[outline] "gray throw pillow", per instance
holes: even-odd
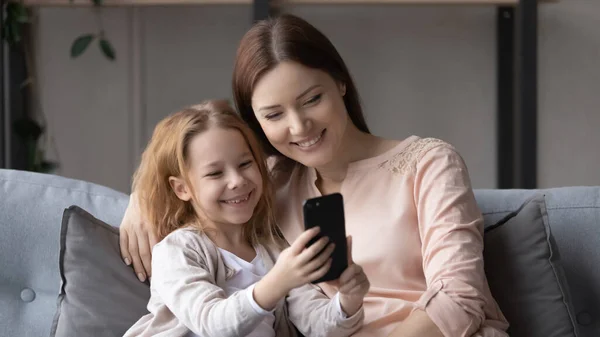
[[[140,318],[148,312],[146,306],[150,297],[149,284],[140,282],[136,277],[131,267],[124,264],[120,256],[119,241],[119,230],[97,219],[76,205],[64,210],[61,231],[59,261],[61,284],[57,310],[51,331],[50,337],[61,337],[84,336],[105,337],[121,336]]]
[[[550,231],[544,195],[537,195],[524,203],[521,208],[486,229],[484,240],[485,244],[484,253],[486,273],[491,290],[500,307],[510,324],[508,332],[511,337],[576,337],[577,333],[573,318],[573,309],[557,246]]]

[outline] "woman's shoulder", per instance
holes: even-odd
[[[430,137],[422,137],[413,135],[402,140],[384,139],[382,141],[387,143],[389,148],[381,154],[369,159],[369,166],[386,169],[393,173],[414,173],[419,162],[429,153],[433,151],[439,151],[451,153],[457,153],[453,145],[441,139]]]

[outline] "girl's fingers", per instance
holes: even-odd
[[[300,265],[303,265],[314,259],[325,248],[329,241],[328,237],[323,237],[304,250],[300,253],[297,260]]]
[[[298,255],[304,250],[306,246],[310,241],[313,238],[320,232],[320,228],[319,227],[315,227],[305,231],[294,241],[290,247],[290,248],[293,253],[293,255]]]
[[[308,278],[309,282],[311,282],[318,279],[322,277],[327,273],[330,268],[332,263],[332,259],[330,258],[322,266],[310,274],[309,273]]]
[[[323,264],[327,262],[327,260],[331,258],[331,254],[332,254],[335,248],[335,244],[331,243],[320,254],[316,257],[306,263],[304,267],[302,267],[305,272],[310,273],[322,266]]]

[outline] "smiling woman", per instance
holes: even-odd
[[[399,140],[383,138],[370,134],[364,119],[357,92],[347,67],[331,42],[308,22],[289,14],[256,23],[242,39],[238,48],[233,78],[234,95],[239,112],[274,158],[273,170],[277,175],[277,222],[288,242],[294,241],[303,230],[302,204],[305,199],[340,192],[344,198],[346,231],[353,239],[353,257],[364,269],[372,285],[364,301],[365,325],[354,336],[424,336],[495,337],[506,336],[506,321],[491,295],[483,270],[483,222],[472,192],[467,169],[460,155],[451,145],[440,140],[410,136]],[[321,288],[330,298],[336,295],[340,288],[324,283]]]
[[[348,144],[344,139],[354,139],[359,132],[352,127],[352,132],[346,132],[349,116],[346,111],[343,98],[346,93],[346,85],[336,81],[324,71],[309,68],[294,62],[282,62],[271,71],[267,73],[256,83],[252,100],[252,108],[263,132],[275,149],[281,154],[291,158],[301,158],[302,164],[313,167],[327,165],[334,157],[334,152],[339,150],[344,144]],[[274,89],[279,94],[277,98],[273,97]],[[301,157],[294,154],[302,152]]]

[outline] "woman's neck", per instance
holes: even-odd
[[[359,131],[354,125],[350,124],[345,134],[340,148],[335,157],[330,160],[328,164],[314,168],[317,172],[317,185],[323,194],[339,191],[339,187],[345,178],[347,174],[348,167],[350,163],[371,157],[380,144],[382,139],[373,135]]]

